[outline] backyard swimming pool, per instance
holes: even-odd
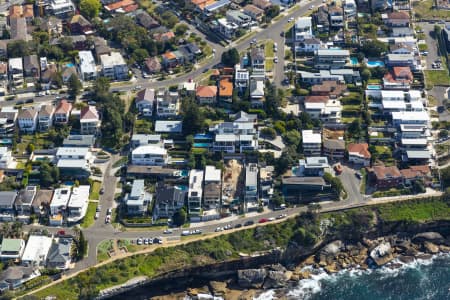
[[[358,65],[358,61],[357,57],[350,57],[351,64],[354,65]]]
[[[370,90],[380,90],[382,89],[381,85],[378,85],[375,84],[371,85],[367,85],[367,89]]]
[[[212,145],[209,143],[194,143],[193,146],[197,148],[208,148]]]
[[[383,61],[375,60],[377,61],[367,61],[367,63],[366,63],[369,68],[380,67],[384,67],[385,65]]]
[[[75,66],[74,65],[73,63],[72,63],[67,63],[66,66],[70,68]]]

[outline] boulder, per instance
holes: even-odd
[[[450,252],[450,248],[449,246],[441,245],[440,244],[439,248],[441,252],[445,252],[446,253]]]
[[[424,232],[415,235],[412,240],[417,243],[417,242],[430,241],[435,241],[435,242],[444,240],[443,236],[440,233],[436,232]]]
[[[245,288],[257,288],[257,289],[261,288],[267,275],[267,271],[264,269],[246,269],[244,270],[238,270],[238,283],[240,287]]]
[[[415,261],[415,257],[411,256],[404,255],[400,255],[398,258],[401,262],[406,264],[411,263]]]
[[[209,284],[211,291],[214,296],[225,296],[227,293],[228,292],[227,285],[225,282],[214,281],[210,281]]]
[[[328,256],[334,256],[339,253],[342,248],[344,247],[344,243],[340,240],[336,240],[328,244],[322,248],[320,252],[325,255]]]
[[[325,266],[324,269],[326,272],[332,274],[332,273],[336,273],[340,270],[339,269],[336,263],[332,263],[332,264]]]
[[[286,276],[285,272],[279,271],[268,271],[262,288],[266,289],[281,288],[286,286],[287,284],[288,279]]]
[[[439,252],[439,246],[436,245],[430,242],[426,241],[425,243],[424,241],[424,248],[427,253],[435,254]]]
[[[370,252],[370,256],[377,265],[380,266],[384,265],[389,262],[393,260],[394,258],[392,254],[392,250],[391,246],[389,242],[383,242],[377,246]]]

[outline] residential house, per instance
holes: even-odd
[[[153,35],[154,40],[155,40],[159,42],[166,42],[170,40],[175,38],[175,36],[174,32],[171,31],[166,29],[165,27],[162,28],[165,30],[156,32]],[[157,30],[163,27],[161,26],[162,27],[158,27]]]
[[[2,242],[0,246],[0,259],[3,260],[10,260],[8,259],[16,260],[20,259],[24,251],[25,247],[25,241],[21,239],[20,239],[3,238]]]
[[[264,98],[265,92],[264,87],[265,89],[265,85],[263,80],[259,80],[251,79],[250,82],[250,98],[251,106],[255,108],[259,108],[263,106],[264,102]]]
[[[145,146],[140,146],[134,149],[131,156],[132,162],[135,165],[160,166],[167,165],[169,161],[169,157],[166,149],[157,146],[151,145],[143,145]]]
[[[266,0],[252,0],[252,4],[261,9],[265,11],[270,7],[272,6],[272,3],[270,1]]]
[[[13,191],[0,191],[0,219],[3,221],[14,221],[14,204],[17,194],[17,192]]]
[[[390,45],[389,48],[390,53],[395,54],[408,54],[413,55],[417,52],[416,51],[415,47],[412,46],[404,43],[396,43]]]
[[[173,121],[157,120],[155,123],[155,132],[161,134],[181,134],[182,132],[182,121]]]
[[[286,200],[290,203],[307,203],[313,201],[317,198],[312,197],[311,194],[319,192],[323,194],[325,192],[330,190],[330,185],[326,183],[322,177],[318,176],[309,176],[307,177],[293,176],[282,177],[282,190]],[[323,199],[322,197],[317,200]]]
[[[81,109],[80,118],[80,133],[83,135],[87,134],[88,135],[94,135],[98,132],[100,125],[100,121],[98,112],[95,106],[90,105]]]
[[[222,170],[218,169],[213,166],[205,166],[204,178],[203,201],[203,206],[208,209],[214,209],[219,207],[221,202],[221,176]]]
[[[13,40],[17,40],[30,41],[32,37],[28,34],[27,27],[26,19],[22,17],[18,17],[20,18],[16,18],[10,19],[10,39]]]
[[[21,109],[18,116],[18,123],[20,131],[28,133],[32,133],[36,131],[37,123],[38,112],[36,109],[32,108],[27,108],[29,109]]]
[[[76,67],[71,65],[69,66],[65,65],[67,66],[62,67],[62,78],[64,83],[67,84],[71,76],[76,76],[78,79],[78,75]]]
[[[38,216],[42,216],[47,215],[49,211],[48,211],[52,197],[53,197],[53,190],[51,190],[39,189],[36,194],[34,198],[32,203],[32,207],[33,213],[37,215]]]
[[[422,181],[426,184],[427,182],[431,181],[432,177],[431,170],[429,166],[427,165],[413,165],[406,169],[399,170],[402,175],[404,180],[405,185],[410,185],[414,183],[414,182],[418,180]]]
[[[349,50],[333,49],[320,49],[315,52],[315,67],[319,69],[343,68],[349,61],[350,57],[350,53]]]
[[[28,77],[39,78],[40,74],[39,62],[38,59],[37,55],[33,54],[33,55],[24,56],[23,61],[23,65],[25,77]]]
[[[305,110],[311,117],[315,119],[319,119],[326,123],[341,123],[341,116],[342,106],[339,100],[331,99],[327,96],[316,96],[312,95],[310,96],[306,96],[304,102],[304,106]]]
[[[9,6],[9,14],[8,16],[10,20],[17,18],[19,18],[23,16],[23,7],[20,5],[13,5]]]
[[[150,88],[145,88],[137,93],[135,101],[135,104],[137,109],[140,114],[141,115],[145,117],[151,117],[153,114],[154,105],[155,101],[155,90]]]
[[[313,14],[314,21],[318,32],[321,33],[328,32],[330,27],[330,23],[328,15],[328,7],[326,6],[320,6],[317,11]]]
[[[252,20],[251,16],[248,15],[238,10],[228,10],[226,13],[226,19],[227,21],[237,25],[241,28],[246,28],[250,27]]]
[[[382,19],[385,25],[389,26],[390,27],[409,27],[410,23],[410,17],[408,12],[404,11],[393,11],[395,12],[391,12],[383,14],[382,15]]]
[[[24,76],[23,74],[23,70],[24,72],[22,59],[21,57],[17,58],[10,58],[8,62],[8,71],[9,77],[12,82],[15,86],[21,86],[23,83]]]
[[[51,247],[47,256],[47,268],[51,269],[55,269],[64,270],[69,269],[72,255],[71,255],[73,240],[70,238],[64,238],[60,237],[57,241],[53,242]]]
[[[322,43],[321,43],[320,39],[314,38],[305,38],[305,39],[297,43],[295,47],[295,51],[301,53],[314,53],[322,47]]]
[[[391,71],[386,74],[383,79],[383,87],[386,89],[396,89],[409,90],[411,85],[413,81],[413,75],[410,66],[394,66]]]
[[[86,35],[70,35],[72,36],[67,36],[66,38],[71,40],[74,49],[79,51],[84,50],[88,50],[90,49],[90,45],[87,40]],[[62,38],[55,38],[51,40],[50,40],[49,44],[52,46],[60,46],[62,42]]]
[[[0,136],[11,136],[14,132],[16,124],[16,122],[18,114],[18,110],[11,107],[3,107],[0,113]]]
[[[7,63],[3,62],[0,62],[0,80],[4,80],[7,79],[8,71],[8,67]]]
[[[303,152],[305,156],[320,156],[322,147],[322,140],[321,135],[319,132],[315,132],[312,130],[302,130],[302,138]]]
[[[15,159],[12,155],[12,152],[6,147],[0,147],[0,168],[3,169],[13,168],[16,167],[16,163]]]
[[[14,206],[16,211],[19,216],[25,216],[29,217],[33,211],[32,210],[32,203],[37,193],[37,187],[35,186],[26,186],[26,188],[19,191],[19,192],[15,200]]]
[[[369,152],[368,143],[364,143],[354,144],[353,143],[348,145],[347,149],[348,153],[348,161],[352,163],[362,165],[366,167],[370,165],[371,157],[371,153]]]
[[[72,109],[72,104],[68,102],[69,101],[62,99],[59,103],[56,108],[54,114],[54,118],[55,124],[66,124],[69,120]]]
[[[75,6],[72,2],[71,0],[48,0],[47,4],[45,7],[46,11],[60,18],[64,18],[71,15],[75,12]]]
[[[249,80],[250,76],[249,72],[246,68],[242,68],[238,63],[235,67],[234,77],[234,84],[235,88],[239,90],[240,93],[242,93],[248,88],[249,84]]]
[[[391,30],[389,37],[412,37],[414,36],[414,32],[412,28],[406,27],[393,27]]]
[[[198,56],[202,54],[202,52],[201,50],[196,44],[192,43],[187,43],[187,44],[179,46],[179,53],[180,51],[184,58],[183,59],[184,61],[195,62]]]
[[[44,132],[49,130],[53,123],[55,108],[53,105],[42,105],[39,111],[38,116],[38,127],[39,131],[43,131]]]
[[[132,185],[131,192],[125,196],[126,211],[127,215],[133,216],[140,215],[145,215],[148,211],[148,207],[152,200],[152,195],[145,190],[145,181],[140,179],[141,180],[134,180]]]
[[[260,193],[261,201],[262,201],[264,205],[269,205],[271,199],[274,193],[274,188],[273,190],[274,184],[274,166],[271,165],[263,167],[260,167],[259,184]]]
[[[110,47],[108,45],[107,41],[103,38],[98,36],[94,36],[93,39],[95,51],[96,59],[99,60],[100,60],[101,55],[108,54],[109,54],[112,52]]]
[[[63,140],[63,147],[75,147],[90,148],[94,146],[95,142],[95,136],[93,135],[69,135],[68,137]]]
[[[232,103],[233,89],[233,84],[229,78],[223,77],[219,82],[219,90],[218,92],[219,96],[219,100],[222,104],[229,105]]]
[[[232,39],[235,37],[236,33],[239,28],[239,25],[235,24],[236,23],[231,22],[224,18],[221,18],[217,20],[218,27],[217,25],[217,28],[218,32],[223,35],[226,39]]]
[[[116,2],[106,5],[104,7],[105,10],[111,13],[129,13],[134,11],[138,9],[139,6],[132,0],[124,0]]]
[[[27,266],[31,266],[42,267],[46,265],[47,259],[48,254],[52,244],[52,238],[45,235],[30,235],[29,237],[21,259],[23,265]]]
[[[104,54],[100,56],[102,71],[103,76],[107,77],[113,80],[125,80],[129,78],[128,67],[125,61],[122,56],[119,52],[112,52],[109,54]]]
[[[314,156],[312,157],[307,157],[304,159],[300,159],[299,162],[298,168],[296,168],[294,172],[296,176],[304,177],[311,176],[317,176],[321,177],[326,173],[324,172],[329,171],[330,166],[329,165],[327,157]]]
[[[357,6],[355,2],[355,0],[345,0],[343,4],[344,13],[346,18],[352,17],[356,16],[357,10]]]
[[[388,67],[403,66],[409,66],[412,70],[416,70],[421,67],[420,66],[420,62],[415,59],[413,55],[409,54],[388,54],[387,57],[386,64]]]
[[[159,118],[167,118],[174,117],[178,116],[180,108],[179,95],[177,91],[173,92],[167,89],[162,89],[157,91],[156,98],[156,113]]]
[[[428,126],[430,121],[429,117],[428,112],[424,111],[400,111],[398,112],[392,112],[392,124],[395,126],[400,126],[403,124],[408,124],[423,125]]]
[[[378,188],[382,189],[397,188],[403,184],[403,178],[399,170],[396,166],[391,166],[387,167],[382,165],[380,166],[374,166],[368,169],[369,180]]]
[[[184,55],[179,51],[169,51],[163,54],[162,55],[162,65],[167,69],[174,68],[180,65],[183,65],[185,61],[184,60]]]
[[[264,14],[264,10],[252,4],[248,4],[243,8],[243,12],[249,16],[254,20],[260,22]]]
[[[347,90],[347,86],[344,84],[339,83],[336,81],[323,81],[322,83],[313,85],[311,88],[311,95],[314,96],[327,96],[331,99],[336,99],[344,95],[344,94]]]
[[[203,187],[203,182],[204,172],[201,170],[190,170],[189,175],[189,182],[187,199],[188,207],[188,213],[192,221],[199,221],[201,216],[202,209]]]
[[[67,219],[69,223],[73,223],[78,222],[84,218],[86,214],[89,202],[90,190],[90,185],[82,185],[73,188],[67,206],[68,217]]]
[[[343,28],[344,24],[344,16],[342,7],[334,6],[329,8],[328,13],[329,13],[330,27],[334,29],[338,29]]]
[[[91,23],[84,17],[80,14],[76,15],[75,15],[70,19],[69,26],[71,34],[81,34],[88,35],[93,33],[93,28]]]
[[[310,17],[299,17],[295,22],[294,28],[295,36],[295,42],[299,42],[302,41],[307,38],[311,38],[313,37],[312,26],[312,18]]]
[[[217,93],[218,91],[217,86],[198,86],[196,90],[196,96],[197,102],[198,100],[200,104],[215,104],[217,100]]]
[[[62,33],[63,29],[62,20],[51,15],[48,19],[44,20],[43,21],[40,26],[40,29],[48,33],[50,37],[60,36]]]
[[[253,47],[250,52],[251,65],[253,70],[253,72],[257,72],[264,73],[265,71],[265,53],[263,48],[257,47]]]
[[[144,67],[145,71],[149,74],[155,74],[160,72],[161,70],[161,64],[158,58],[156,57],[149,57],[151,58],[146,58],[144,62]]]
[[[50,205],[50,212],[49,210],[50,216],[50,225],[57,226],[61,226],[63,222],[63,217],[66,213],[68,203],[70,199],[71,192],[70,188],[65,187],[63,188],[54,189],[54,193]]]
[[[362,83],[360,74],[358,70],[354,70],[350,68],[335,68],[333,67],[329,70],[331,75],[340,76],[342,76],[343,80],[348,84],[354,84],[361,87]]]
[[[331,160],[340,160],[344,158],[345,150],[345,141],[342,139],[332,139],[324,138],[323,143],[323,154],[329,158]]]
[[[143,27],[149,30],[155,28],[159,27],[160,24],[159,24],[157,20],[156,20],[152,17],[145,11],[140,11],[135,15],[137,23]]]
[[[133,134],[130,140],[130,146],[133,150],[134,149],[140,146],[151,145],[157,146],[161,146],[162,142],[162,138],[161,135],[157,134]]]
[[[40,276],[41,274],[38,269],[34,267],[14,266],[10,266],[4,271],[0,275],[0,288],[3,292],[7,290],[13,290],[21,287],[25,283],[35,278]]]
[[[47,90],[51,88],[53,83],[55,83],[55,79],[58,71],[57,66],[55,63],[50,63],[52,64],[48,64],[47,67],[43,71],[41,67],[41,80],[42,88]]]
[[[234,153],[237,151],[241,152],[248,151],[254,151],[258,149],[258,133],[255,127],[254,119],[248,118],[247,120],[239,119],[232,122],[224,122],[216,125],[208,130],[215,135],[213,145],[213,151],[218,152]]]
[[[178,186],[170,186],[160,182],[156,186],[156,197],[154,209],[154,219],[165,218],[171,218],[174,214],[176,212],[182,208],[185,204],[186,190]]]
[[[258,177],[259,173],[258,164],[254,163],[250,163],[245,166],[245,179],[244,210],[247,211],[257,210],[259,206],[259,198],[258,181]]]
[[[90,176],[90,163],[92,159],[92,154],[89,150],[89,148],[75,147],[59,147],[56,154],[57,162],[57,166],[60,171],[61,177],[69,176],[75,178],[85,178]]]
[[[78,53],[79,63],[78,67],[79,69],[79,73],[83,81],[88,81],[95,80],[97,77],[97,68],[91,51],[79,51]]]
[[[297,71],[297,73],[301,75],[301,80],[306,83],[313,85],[316,84],[320,84],[324,82],[325,81],[331,81],[344,82],[344,77],[341,75],[337,75],[331,74],[330,70],[320,70],[319,73],[314,73],[303,71]]]

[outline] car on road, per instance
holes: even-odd
[[[420,54],[424,56],[427,56],[428,55],[428,51],[422,51]]]
[[[280,34],[281,37],[284,37],[285,36],[285,32],[283,30]]]
[[[202,233],[202,230],[200,229],[196,229],[191,231],[191,235],[200,234]]]
[[[149,240],[146,238],[144,238],[143,241],[144,244],[147,245],[149,244]]]
[[[209,68],[205,68],[202,72],[203,73],[205,73],[209,71]]]
[[[262,218],[257,222],[260,223],[265,223],[269,221],[270,220],[266,218]]]
[[[107,211],[107,215],[111,215],[112,213],[112,208],[108,208]]]
[[[274,221],[276,219],[274,217],[270,217],[269,219],[268,217],[268,221]]]
[[[313,10],[315,6],[313,5],[312,4],[309,8],[309,10]]]
[[[166,234],[172,234],[173,232],[173,230],[171,229],[166,229],[166,231],[165,229],[163,233]]]
[[[250,220],[248,222],[247,220],[244,224],[244,226],[249,226],[254,224],[254,221]]]
[[[256,43],[257,42],[256,38],[253,38],[252,41],[252,43]]]
[[[282,219],[286,217],[288,215],[284,214],[280,214],[282,215],[277,216],[277,219]]]
[[[105,219],[105,223],[108,224],[109,224],[111,220],[111,216],[109,215],[107,215]]]
[[[187,230],[183,231],[182,231],[181,235],[183,236],[187,236],[191,235],[191,232]]]
[[[163,244],[163,242],[162,237],[157,237],[153,239],[153,243],[156,244]]]
[[[101,188],[99,192],[100,194],[104,194],[104,188]]]
[[[24,101],[22,100],[20,100],[16,102],[16,105],[23,105],[24,103]]]
[[[234,228],[241,228],[242,226],[243,225],[239,223],[235,225]]]
[[[288,19],[288,23],[292,22],[294,19],[295,18],[291,17]]]
[[[94,218],[97,219],[98,219],[100,215],[99,212],[96,212]]]
[[[229,230],[233,228],[232,224],[228,224],[224,226],[224,230]]]
[[[98,205],[96,208],[96,211],[99,212],[100,212],[102,207],[100,206],[102,205]]]
[[[142,245],[143,243],[143,239],[142,238],[138,238],[136,242],[137,245]]]
[[[220,232],[224,230],[223,228],[219,226],[219,228],[218,226],[215,230],[215,232]]]
[[[276,56],[274,59],[274,63],[278,63],[278,58]]]
[[[28,104],[30,103],[34,103],[34,99],[28,99],[24,102]]]

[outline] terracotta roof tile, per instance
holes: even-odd
[[[220,83],[219,96],[222,96],[231,97],[233,93],[233,83],[226,78],[222,79],[221,78]]]
[[[390,167],[382,166],[374,166],[371,170],[378,180],[380,180],[388,178],[395,178],[402,177],[402,175],[399,170],[396,166],[388,166]]]
[[[366,143],[361,143],[357,144],[349,144],[347,149],[349,153],[357,153],[367,159],[369,159],[371,158],[371,154],[368,149],[368,144]]]
[[[196,96],[198,97],[207,98],[216,97],[217,93],[217,86],[198,86],[196,90]]]
[[[55,111],[55,113],[59,113],[66,114],[72,110],[72,104],[68,102],[66,101],[68,100],[61,100],[61,101],[57,107]]]
[[[80,120],[84,120],[83,119],[87,120],[92,119],[96,119],[98,120],[99,118],[97,110],[94,106],[88,105],[90,106],[84,107],[81,110],[80,116]]]

